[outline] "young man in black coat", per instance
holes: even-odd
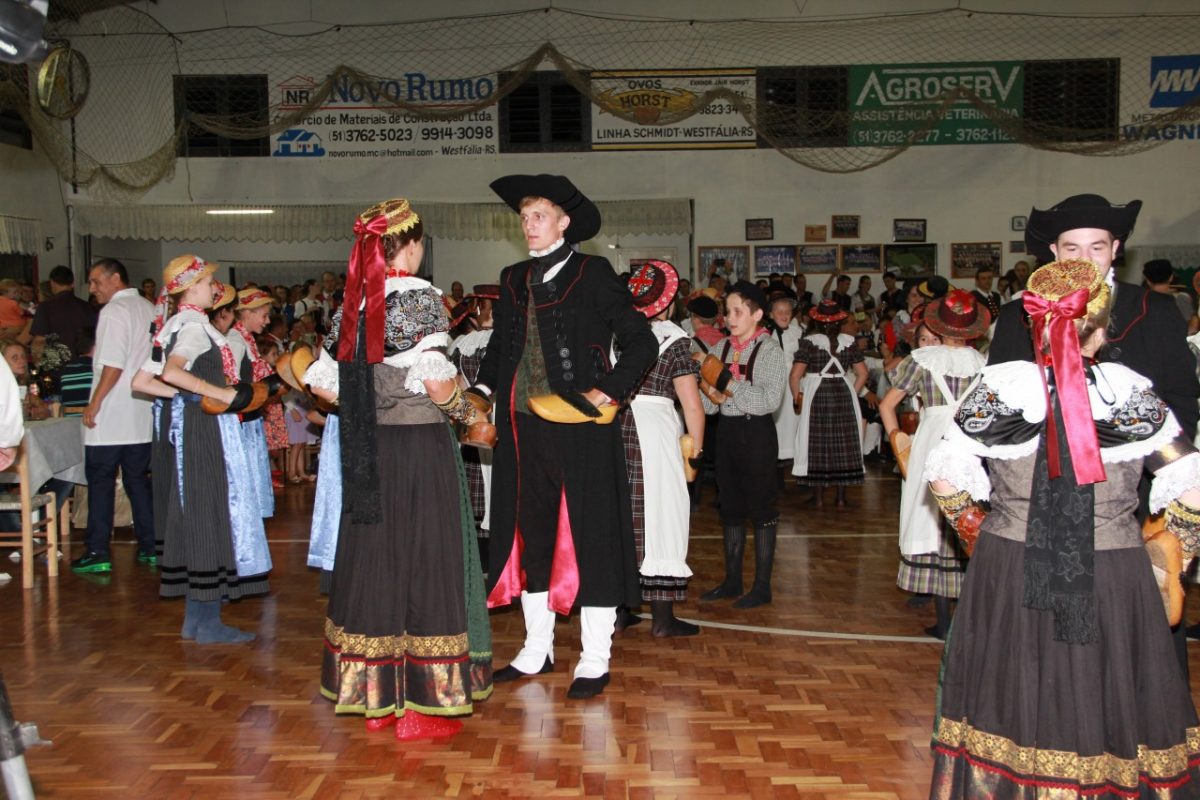
[[[1099,354],[1099,360],[1120,362],[1151,380],[1157,394],[1170,406],[1189,440],[1195,436],[1200,409],[1197,404],[1200,387],[1195,374],[1194,359],[1186,345],[1187,328],[1171,298],[1130,283],[1115,280],[1111,272],[1112,264],[1133,227],[1142,202],[1136,200],[1124,205],[1113,205],[1099,195],[1075,195],[1046,210],[1032,209],[1027,222],[1026,241],[1028,251],[1045,263],[1057,259],[1082,258],[1094,262],[1103,271],[1114,291],[1107,343]],[[1019,298],[1002,306],[988,354],[988,364],[1034,359],[1027,315]]]
[[[494,673],[494,682],[501,683],[552,670],[554,617],[580,607],[583,650],[567,697],[586,698],[598,695],[609,681],[609,657],[618,604],[638,605],[640,595],[620,426],[587,421],[572,424],[544,419],[530,410],[529,398],[551,395],[566,399],[566,410],[587,417],[626,398],[657,357],[657,343],[644,316],[634,310],[631,296],[606,259],[574,252],[570,245],[592,238],[600,229],[600,211],[563,176],[514,174],[494,181],[490,186],[520,217],[531,258],[504,269],[500,277],[500,298],[494,308],[494,333],[479,370],[476,389],[495,398],[498,439],[493,465],[488,607],[504,606],[520,595],[526,630],[525,645],[508,666]],[[621,357],[613,364],[610,356],[614,340]]]
[[[1196,435],[1200,386],[1196,378],[1195,361],[1186,343],[1187,327],[1171,297],[1114,278],[1110,268],[1134,226],[1142,201],[1115,206],[1099,195],[1075,195],[1046,210],[1032,209],[1028,219],[1026,231],[1027,250],[1044,262],[1060,259],[1084,258],[1101,267],[1113,291],[1106,344],[1098,354],[1098,360],[1120,362],[1151,380],[1156,393],[1169,405],[1189,441]],[[1019,298],[1002,306],[988,354],[988,364],[1019,360],[1034,361],[1027,315]],[[1175,628],[1176,648],[1185,677],[1188,673],[1186,641],[1182,624]]]

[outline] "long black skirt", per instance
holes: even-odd
[[[461,491],[455,444],[444,422],[419,425],[379,425],[376,431],[382,493],[379,523],[358,524],[343,510],[329,596],[320,693],[336,704],[336,712],[378,717],[411,709],[425,714],[458,715],[472,712],[472,699],[482,699],[490,693],[490,651],[485,669],[472,664],[467,619]]]
[[[965,582],[945,658],[941,707],[933,744],[934,765],[931,798],[981,797],[991,800],[1047,798],[1171,798],[1200,796],[1200,730],[1188,687],[1175,656],[1172,639],[1147,556],[1140,547],[1096,552],[1094,589],[1100,632],[1100,640],[1083,646],[1053,640],[1053,613],[1022,606],[1024,544],[984,533],[979,539]]]
[[[188,402],[183,407],[183,436],[182,481],[175,466],[176,447],[167,451],[160,448],[153,468],[165,471],[166,475],[154,474],[156,484],[165,477],[167,509],[162,547],[160,597],[182,597],[202,601],[233,599],[266,593],[269,589],[268,575],[238,576],[229,510],[228,480],[218,419],[201,411],[200,404]],[[169,416],[168,404],[162,414]]]

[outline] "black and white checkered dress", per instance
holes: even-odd
[[[639,565],[645,557],[646,524],[645,503],[647,484],[639,442],[639,438],[633,412],[627,408],[622,413],[620,418],[630,491],[635,539]],[[661,397],[675,399],[674,378],[686,375],[698,375],[698,364],[690,356],[690,340],[685,337],[674,341],[660,355],[636,393],[640,396]],[[686,599],[687,578],[664,576],[648,576],[643,574],[641,578],[642,598],[646,602],[657,600],[681,601]],[[649,491],[655,491],[655,477],[650,476]]]

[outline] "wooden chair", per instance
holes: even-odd
[[[21,519],[21,531],[0,531],[0,548],[19,549],[21,553],[22,584],[25,589],[33,588],[35,557],[43,553],[47,553],[48,573],[49,577],[58,577],[59,528],[68,526],[70,518],[69,505],[65,507],[60,521],[55,495],[51,492],[37,494],[29,481],[28,457],[26,448],[22,444],[14,464],[18,481],[16,494],[0,494],[0,511],[19,512]],[[40,520],[34,521],[35,509],[43,509]],[[42,544],[35,544],[34,537],[45,539]],[[11,467],[7,472],[12,473]]]

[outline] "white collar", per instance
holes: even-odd
[[[558,240],[544,250],[530,250],[529,253],[530,257],[535,258],[540,258],[553,252],[564,245],[565,239],[561,237]]]

